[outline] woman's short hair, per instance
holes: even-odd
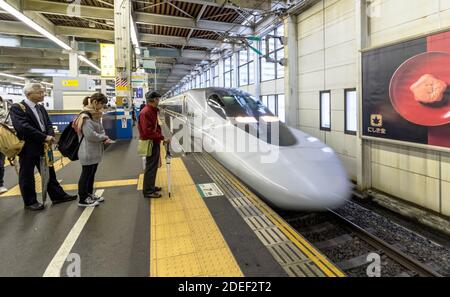
[[[24,95],[27,96],[31,93],[39,90],[43,90],[45,88],[39,83],[29,83],[24,86],[23,91]]]
[[[87,106],[88,105],[92,102],[95,101],[99,103],[106,104],[108,103],[108,98],[102,93],[95,93],[92,95],[84,98],[83,102],[83,106]]]

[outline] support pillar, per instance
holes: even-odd
[[[298,80],[298,55],[297,28],[296,15],[291,15],[284,20],[285,36],[287,39],[287,43],[284,47],[286,57],[288,62],[285,68],[285,76],[284,80],[285,96],[286,124],[297,129],[299,126],[299,121],[298,117],[299,113],[299,99]]]
[[[357,54],[357,75],[358,81],[357,81],[358,109],[358,120],[357,143],[357,184],[358,190],[363,191],[369,189],[372,181],[371,176],[371,141],[362,139],[362,99],[362,54],[361,50],[369,46],[370,45],[369,28],[368,23],[370,20],[367,12],[368,6],[367,0],[357,0],[355,12],[356,16],[356,36],[357,48],[356,46]]]
[[[69,55],[69,76],[72,77],[78,77],[79,73],[79,64],[78,53],[76,52],[70,52]]]
[[[116,105],[122,108],[124,100],[131,101],[131,77],[132,57],[131,32],[130,24],[131,16],[131,7],[130,0],[114,0],[114,20],[115,24],[114,28],[115,32],[115,46],[116,84]]]

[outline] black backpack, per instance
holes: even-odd
[[[84,134],[79,142],[78,136],[75,130],[72,126],[73,121],[69,123],[69,124],[63,131],[57,145],[58,149],[63,156],[68,158],[72,161],[78,160],[78,153],[79,147],[84,138]],[[91,120],[92,116],[89,112],[85,111],[80,113],[80,115],[84,113],[88,115]]]

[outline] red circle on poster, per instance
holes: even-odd
[[[427,52],[415,56],[407,60],[397,69],[392,78],[390,84],[390,99],[393,106],[400,115],[407,120],[413,123],[424,126],[440,126],[450,123],[450,53],[442,52]],[[441,105],[436,107],[421,103],[415,100],[415,96],[410,87],[418,81],[424,74],[429,74],[440,80],[444,81],[448,86]]]

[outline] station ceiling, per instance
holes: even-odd
[[[211,54],[219,52],[231,47],[237,37],[258,33],[259,27],[280,20],[269,11],[275,6],[286,5],[285,1],[249,0],[132,0],[133,18],[135,22],[141,47],[149,48],[156,58],[158,69],[166,69],[159,74],[162,78],[158,87],[161,92],[166,91],[180,79],[191,72],[196,65],[211,59]],[[78,40],[78,49],[85,52],[90,60],[99,65],[98,44],[102,42],[112,43],[114,39],[114,21],[113,0],[81,0],[79,14],[74,15],[69,8],[69,3],[65,0],[5,0],[10,4],[20,9],[26,15],[65,41],[72,39]],[[0,40],[11,40],[0,43],[0,72],[37,77],[36,69],[68,69],[68,55],[64,53],[55,45],[4,11],[0,11]],[[83,64],[81,70],[86,73],[94,71]],[[17,47],[11,50],[11,46]]]

